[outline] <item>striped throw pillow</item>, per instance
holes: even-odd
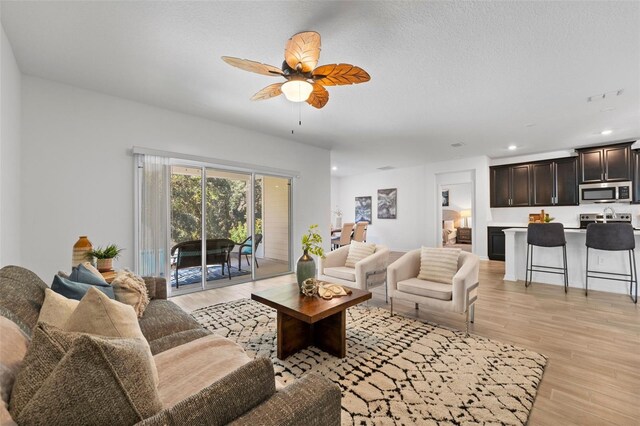
[[[421,260],[420,271],[418,277],[419,279],[448,284],[452,284],[452,279],[458,269],[458,260],[461,250],[458,248],[438,248],[422,247],[421,252]]]
[[[359,261],[371,255],[375,252],[376,247],[374,243],[369,243],[354,241],[352,241],[349,246],[349,252],[346,261],[345,266],[348,267],[355,268],[355,264]]]

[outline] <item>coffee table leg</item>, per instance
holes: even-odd
[[[346,310],[337,313],[317,322],[312,326],[313,336],[313,344],[317,347],[337,357],[342,358],[346,357]]]
[[[311,325],[278,311],[277,316],[277,357],[282,360],[295,353],[307,347],[311,344]]]

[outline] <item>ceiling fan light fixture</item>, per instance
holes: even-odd
[[[308,81],[304,80],[293,79],[284,83],[281,87],[281,91],[289,101],[296,102],[303,102],[307,100],[313,90],[313,86]]]

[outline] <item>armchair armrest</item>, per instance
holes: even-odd
[[[142,277],[147,287],[148,294],[150,299],[167,299],[167,295],[166,280],[164,277]]]
[[[325,258],[319,258],[319,264],[318,268],[319,274],[324,274],[324,268],[334,267],[345,266],[345,265],[349,250],[349,245],[340,248],[336,250],[329,252],[325,254]]]
[[[263,358],[257,358],[241,367],[197,393],[181,401],[172,407],[164,410],[136,424],[140,426],[159,426],[206,425],[214,426],[227,424],[253,409],[272,396],[275,392],[275,382],[273,366],[270,360]]]
[[[355,264],[356,276],[356,280],[357,286],[363,289],[366,289],[366,272],[385,270],[388,266],[389,252],[388,248],[384,247],[380,247],[375,253],[359,261]]]
[[[406,253],[387,268],[387,280],[388,292],[391,297],[393,297],[394,293],[397,289],[397,283],[404,280],[417,277],[420,269],[420,257],[421,249],[416,249]]]
[[[469,302],[472,302],[477,292],[477,285],[479,281],[479,258],[475,255],[470,253],[460,254],[465,257],[460,268],[454,276],[452,280],[452,300],[455,312],[467,312]]]
[[[270,426],[283,425],[316,426],[341,425],[341,392],[339,387],[325,378],[312,374],[308,374],[285,388],[277,392],[270,398],[254,409],[232,422],[231,425],[238,426],[246,426],[261,425]]]

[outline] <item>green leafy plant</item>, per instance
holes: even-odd
[[[321,245],[322,241],[322,236],[318,232],[318,224],[310,225],[308,232],[302,237],[302,245],[303,251],[307,251],[310,253],[324,258],[324,251]]]
[[[101,259],[117,259],[121,252],[125,249],[119,248],[116,244],[111,244],[103,248],[99,247],[96,249],[92,250],[87,253],[87,258],[91,260],[92,258]]]
[[[552,217],[548,217],[550,216],[548,215],[547,214],[544,220],[545,223],[549,223],[553,221],[556,218]]]

